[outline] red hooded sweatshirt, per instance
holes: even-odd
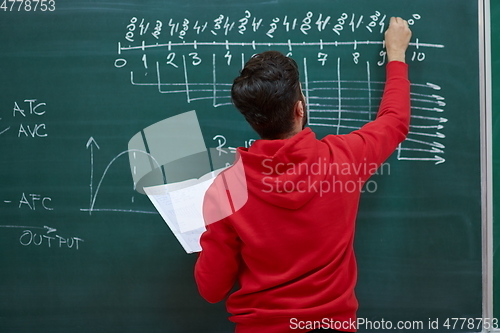
[[[386,85],[376,120],[347,135],[329,135],[319,141],[309,127],[286,140],[258,140],[248,149],[238,148],[237,164],[241,168],[230,168],[217,178],[205,195],[204,216],[208,229],[201,237],[202,251],[195,266],[195,277],[200,293],[207,301],[215,303],[224,299],[236,284],[237,288],[228,298],[226,305],[238,333],[262,333],[305,332],[321,327],[350,332],[356,331],[356,312],[358,305],[354,291],[357,278],[357,269],[353,247],[355,223],[362,186],[405,138],[408,132],[410,115],[410,94],[406,63],[392,61],[386,67]]]

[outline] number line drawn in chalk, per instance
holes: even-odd
[[[93,185],[94,181],[94,160],[93,145],[100,149],[97,143],[93,137],[90,137],[86,145],[87,150],[90,147],[91,154],[90,157],[91,162],[90,163],[91,170],[90,171],[90,203],[89,208],[81,208],[80,211],[89,213],[89,215],[92,215],[92,212],[98,212],[96,211],[105,212],[125,212],[129,213],[152,214],[159,214],[155,211],[131,210],[124,209],[104,208],[95,208],[96,201],[103,182],[109,170],[116,160],[125,155],[128,155],[131,151],[135,154],[138,153],[147,155],[153,163],[154,162],[156,166],[161,167],[157,160],[148,152],[136,149],[129,149],[121,152],[117,155],[109,162],[104,171],[94,191]],[[134,185],[134,191],[135,189],[135,184]]]
[[[383,46],[385,42],[378,40],[367,40],[361,41],[357,40],[349,41],[327,41],[321,40],[317,42],[293,42],[289,41],[285,42],[228,42],[230,41],[220,42],[211,41],[203,42],[198,41],[188,42],[179,42],[175,43],[171,42],[160,44],[142,44],[139,46],[121,46],[120,42],[118,46],[119,54],[121,54],[125,51],[142,50],[148,49],[163,48],[167,47],[169,51],[174,47],[192,47],[197,49],[202,46],[218,47],[222,46],[226,48],[226,49],[232,46],[237,47],[251,47],[255,49],[257,47],[271,47],[275,46],[280,47],[288,47],[289,49],[293,47],[316,47],[323,48],[329,46],[351,46],[356,47],[360,45],[376,45]],[[410,42],[408,46],[418,46],[420,48],[444,48],[444,44],[422,43],[416,43]]]

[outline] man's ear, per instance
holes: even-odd
[[[304,117],[304,105],[303,101],[299,100],[295,103],[294,110],[294,114],[296,118],[300,118]]]

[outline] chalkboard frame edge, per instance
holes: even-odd
[[[483,287],[483,318],[493,318],[494,309],[493,298],[494,285],[493,284],[493,178],[492,117],[492,83],[491,48],[490,5],[489,0],[478,0],[479,45],[480,101],[481,147],[482,209],[482,235],[483,279],[482,283]],[[500,332],[500,330],[487,329],[483,328],[483,332]]]

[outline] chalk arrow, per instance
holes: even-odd
[[[433,89],[438,90],[442,89],[441,88],[440,86],[432,83],[427,82],[429,83],[426,83],[426,85]]]
[[[428,111],[439,112],[444,112],[444,109],[435,107],[433,108],[424,107],[412,106],[411,109]]]
[[[444,153],[444,151],[439,149],[435,147],[432,147],[432,152],[437,153]]]
[[[435,155],[436,163],[435,161],[436,166],[438,164],[444,163],[445,161],[445,159],[437,155]]]
[[[93,142],[95,146],[99,149],[101,148],[99,146],[93,137],[90,137],[86,144],[86,148],[88,149],[90,145],[91,146]]]
[[[433,146],[444,149],[445,147],[444,145],[438,142],[435,142],[435,140],[432,144]]]
[[[413,148],[398,148],[399,150],[408,151],[418,151],[423,152],[438,153],[444,153],[444,151],[435,147],[430,148],[432,149]]]
[[[94,166],[93,147],[96,146],[98,150],[99,149],[101,148],[99,146],[93,137],[91,136],[87,142],[86,145],[87,150],[90,146],[91,156],[90,164],[91,162],[90,182],[90,202],[91,208],[93,205],[94,196],[93,191],[93,184]],[[90,213],[91,215],[91,210]]]
[[[429,133],[417,132],[411,131],[409,132],[410,134],[426,136],[432,137],[445,138],[445,135],[443,133],[437,132],[435,134],[433,133]]]
[[[435,165],[440,164],[445,162],[445,159],[437,155],[433,156],[435,157],[429,158],[420,158],[402,157],[398,157],[399,160],[406,160],[423,161],[435,161]]]
[[[47,229],[47,234],[57,231],[57,229],[46,226],[43,227],[46,229]]]
[[[445,98],[439,95],[436,95],[435,94],[431,95],[431,96],[438,100],[444,100]]]
[[[442,123],[446,122],[449,120],[446,118],[442,117],[436,118],[438,117],[431,117],[415,115],[411,115],[411,118],[425,119],[428,120],[438,121]]]
[[[415,142],[416,143],[432,146],[442,149],[446,148],[445,147],[444,145],[440,143],[435,141],[431,143],[432,142],[428,142],[420,140],[409,138],[408,137],[405,141]]]
[[[410,125],[410,127],[415,128],[424,128],[422,129],[431,128],[435,128],[439,130],[443,129],[445,127],[442,125]]]
[[[0,225],[0,228],[14,228],[31,229],[47,229],[47,233],[49,233],[57,231],[55,228],[53,228],[46,226],[42,227],[34,226],[27,226],[9,225]]]

